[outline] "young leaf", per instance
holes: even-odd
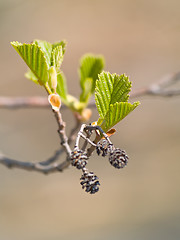
[[[26,63],[41,84],[45,84],[48,80],[48,70],[49,66],[46,58],[44,53],[38,45],[34,43],[30,44],[24,44],[17,42],[11,42],[12,45],[15,49],[20,55]]]
[[[62,50],[63,56],[65,54],[66,46],[67,46],[67,42],[64,40],[63,40],[59,42],[54,42],[56,43],[52,44],[52,50],[57,47],[60,46],[62,46]]]
[[[39,40],[35,40],[34,43],[35,44],[40,47],[41,51],[43,51],[45,57],[49,67],[51,66],[51,56],[52,48],[52,44],[46,41]]]
[[[124,75],[111,74],[107,72],[103,72],[97,76],[99,78],[96,82],[95,97],[96,105],[98,109],[99,115],[103,120],[109,110],[110,104],[112,104],[116,102],[127,102],[129,97],[128,93],[130,92],[131,88],[131,83],[128,78],[123,74]]]
[[[107,131],[115,125],[124,118],[137,107],[140,103],[138,102],[134,102],[133,104],[125,102],[117,102],[113,104],[110,104],[110,106],[109,110],[106,115],[101,125],[102,129],[106,132]]]
[[[65,52],[66,44],[66,42],[65,41],[57,42],[53,44],[50,43],[46,41],[39,40],[35,40],[34,43],[39,46],[44,53],[48,63],[49,67],[51,66],[55,66],[58,71],[63,60],[63,56]]]
[[[61,73],[59,72],[57,76],[57,85],[56,92],[61,96],[62,100],[63,101],[67,100],[67,90],[66,79],[63,73],[61,71]]]
[[[95,94],[95,98],[96,104],[100,117],[98,121],[98,125],[100,125],[105,132],[106,132],[125,117],[139,105],[139,102],[136,102],[133,104],[127,102],[129,97],[129,93],[131,89],[131,83],[128,78],[123,74],[124,75],[111,74],[107,72],[103,72],[97,76],[99,78],[96,82]]]
[[[45,41],[40,40],[36,40],[30,44],[24,44],[17,42],[13,42],[11,43],[12,45],[20,55],[26,63],[30,69],[31,70],[27,72],[25,76],[29,79],[30,79],[36,83],[39,83],[44,85],[49,79],[49,74],[48,70],[49,70],[51,66],[54,66],[57,72],[59,72],[59,69],[63,59],[63,55],[65,51],[66,43],[65,41],[57,42],[53,44],[50,43]]]
[[[61,45],[56,47],[52,50],[51,63],[51,65],[55,67],[56,71],[58,72],[62,63],[63,59],[63,54],[62,47]]]
[[[87,102],[89,98],[90,95],[94,93],[95,87],[95,82],[97,78],[99,73],[103,70],[104,66],[104,58],[101,56],[97,56],[90,54],[86,54],[81,58],[80,65],[80,71],[79,69],[80,75],[80,84],[82,89],[82,93],[80,97],[80,101],[83,102]],[[89,84],[91,78],[91,85],[89,88]]]
[[[56,92],[57,84],[57,72],[54,66],[51,66],[49,69],[49,79],[48,84],[47,84],[49,88],[48,89],[50,88],[51,92],[54,93]]]
[[[86,81],[84,83],[83,90],[80,96],[80,101],[83,102],[87,102],[89,98],[91,95],[91,91],[93,82],[92,78],[86,78]]]

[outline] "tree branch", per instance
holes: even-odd
[[[9,158],[1,154],[0,155],[0,163],[4,165],[9,168],[17,168],[29,171],[33,171],[40,172],[46,174],[55,172],[60,171],[62,171],[69,166],[68,162],[64,162],[59,164],[55,163],[51,165],[50,164],[46,165],[45,163],[47,162],[48,164],[49,158],[47,161],[34,163],[32,162],[25,162],[12,159]]]
[[[168,87],[170,87],[174,85],[179,81],[180,81],[180,72],[176,72],[178,73],[175,73],[165,77],[158,82],[150,85],[146,87],[142,88],[132,91],[130,96],[133,97],[138,97],[148,95],[159,96],[166,97],[170,97],[180,95],[180,89],[175,89],[177,88],[172,89],[168,89]]]
[[[12,159],[9,158],[1,154],[0,155],[0,164],[2,164],[9,168],[17,168],[29,171],[33,171],[40,172],[46,174],[53,173],[58,171],[62,172],[65,169],[69,167],[70,163],[71,162],[67,159],[61,163],[58,163],[56,162],[60,156],[64,151],[64,149],[62,148],[58,150],[57,150],[54,155],[47,159],[47,160],[35,163],[31,162],[25,162]],[[81,122],[77,121],[75,126],[70,133],[68,144],[69,144],[73,141],[75,137],[75,133],[78,129],[80,127],[80,123]]]
[[[30,171],[35,171],[45,173],[50,173],[60,171],[62,171],[70,165],[71,148],[69,144],[74,140],[76,131],[80,128],[81,123],[77,118],[75,127],[71,129],[69,140],[66,135],[65,128],[65,123],[62,119],[61,112],[53,110],[55,118],[57,122],[58,126],[58,132],[60,139],[62,148],[55,152],[55,154],[47,160],[35,163],[31,162],[22,162],[17,160],[11,159],[1,154],[0,155],[0,163],[10,168],[13,167],[19,168]],[[169,88],[176,84],[180,79],[180,72],[176,72],[178,73],[172,74],[164,78],[160,81],[149,86],[135,90],[131,93],[131,97],[136,97],[148,95],[167,97],[170,97],[180,95],[180,89],[174,88],[175,89]],[[12,109],[23,108],[45,108],[49,107],[49,103],[46,97],[0,97],[0,108],[8,108]],[[57,163],[56,161],[60,155],[64,152],[64,149],[67,154],[66,160],[61,163]],[[86,148],[89,138],[91,134],[86,137],[81,134],[78,135],[86,139],[83,148]],[[88,150],[88,156],[90,156],[96,147],[92,145]],[[94,145],[100,140],[100,136],[96,136],[95,140],[93,141]],[[94,107],[96,103],[92,102],[88,105],[91,107]],[[62,104],[61,109],[67,107]]]
[[[166,97],[170,97],[180,95],[180,89],[168,89],[168,87],[170,87],[174,85],[179,81],[180,81],[180,71],[165,77],[156,83],[150,85],[146,87],[140,88],[131,92],[131,97],[137,97],[147,95],[159,96]],[[41,97],[37,96],[33,97],[5,97],[1,96],[0,99],[0,108],[8,108],[12,109],[23,108],[46,108],[50,106],[46,97]],[[90,107],[94,107],[95,103],[90,101],[89,106]],[[62,104],[61,109],[66,108],[66,106]]]
[[[49,107],[49,103],[47,99],[47,97],[41,97],[37,96],[33,97],[6,97],[0,96],[0,108],[8,108],[12,109],[23,108],[45,108]]]
[[[66,136],[65,127],[65,122],[63,122],[61,114],[59,111],[52,110],[54,113],[54,115],[56,119],[58,126],[58,131],[57,129],[61,142],[61,147],[62,145],[67,154],[67,157],[70,158],[71,154],[71,149],[68,143],[68,137]]]

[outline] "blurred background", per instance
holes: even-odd
[[[10,170],[0,165],[0,240],[7,240],[72,240],[81,239],[93,240],[110,239],[137,240],[141,239],[180,240],[180,177],[179,173],[180,163],[180,97],[169,98],[151,97],[143,97],[136,99],[141,101],[141,105],[116,127],[118,133],[111,138],[116,146],[126,150],[130,158],[128,165],[125,169],[121,170],[114,169],[109,163],[107,158],[101,158],[94,154],[87,167],[96,173],[101,182],[100,191],[94,195],[89,195],[82,190],[79,181],[81,173],[74,168],[70,168],[61,173],[47,175],[15,169]],[[64,39],[68,40],[68,45],[63,64],[63,69],[68,81],[69,92],[78,97],[80,92],[79,79],[77,72],[80,57],[85,53],[90,52],[104,55],[106,60],[106,69],[112,73],[124,73],[130,76],[134,89],[148,85],[159,80],[166,75],[180,70],[180,2],[176,0],[136,0],[132,1],[128,0],[76,0],[0,0],[0,68],[1,72],[0,89],[0,96],[46,96],[44,90],[23,77],[27,67],[9,43],[13,41],[30,42],[34,39],[40,39],[52,42]],[[32,109],[10,110],[0,109],[0,151],[10,157],[24,161],[42,161],[51,156],[59,146],[56,123],[50,109]],[[68,133],[74,123],[71,113],[67,110],[63,110],[63,119],[67,121]],[[92,121],[96,120],[98,116],[96,110],[92,117]]]

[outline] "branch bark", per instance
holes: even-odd
[[[168,89],[168,88],[173,86],[174,85],[179,81],[180,81],[180,72],[176,72],[176,73],[170,75],[163,78],[159,81],[146,87],[142,88],[132,91],[130,96],[133,97],[138,97],[148,95],[156,96],[169,97],[180,95],[180,89],[175,88],[173,89]]]
[[[66,135],[65,128],[65,123],[62,119],[61,112],[53,110],[56,121],[58,125],[58,133],[60,138],[62,149],[58,150],[52,157],[44,161],[35,163],[31,162],[24,162],[9,158],[1,154],[0,155],[0,163],[10,168],[12,167],[19,168],[30,171],[35,171],[45,173],[51,173],[59,171],[62,171],[70,165],[71,148],[69,144],[71,143],[75,136],[74,134],[80,126],[81,122],[76,119],[76,123],[75,127],[71,130],[69,140]],[[180,89],[175,88],[171,89],[173,88],[167,89],[177,83],[180,79],[180,72],[177,72],[166,77],[162,79],[158,82],[146,87],[135,90],[131,92],[131,97],[138,97],[148,95],[167,97],[170,97],[180,95]],[[34,97],[0,97],[0,108],[7,108],[11,109],[24,108],[45,108],[49,107],[49,103],[46,97],[39,97]],[[58,158],[64,151],[64,149],[67,154],[66,160],[61,163],[56,162]],[[95,148],[96,147],[92,146],[88,150],[88,156],[91,155]],[[100,137],[96,136],[95,140],[92,142],[96,144],[100,139]],[[95,102],[91,102],[88,107],[95,107]],[[86,138],[84,147],[86,147],[88,142]],[[61,109],[67,107],[62,104]]]
[[[180,89],[176,89],[176,88],[172,89],[168,89],[168,87],[170,87],[174,85],[179,81],[180,81],[180,72],[176,72],[176,73],[170,75],[163,78],[159,81],[146,87],[143,87],[138,89],[131,92],[131,98],[133,97],[137,97],[141,96],[150,95],[156,96],[169,97],[180,95]],[[49,103],[48,102],[47,97],[41,97],[37,96],[33,97],[6,97],[0,96],[0,108],[7,108],[11,109],[24,108],[45,108],[49,107]],[[95,103],[90,101],[89,106],[90,107],[95,107]],[[62,104],[61,109],[66,108],[66,106]]]
[[[0,164],[2,164],[9,168],[17,168],[29,171],[33,171],[40,172],[45,174],[52,173],[60,171],[62,172],[63,170],[69,166],[69,164],[68,162],[64,162],[59,164],[56,163],[50,164],[45,165],[46,161],[42,162],[32,163],[34,162],[26,162],[20,161],[13,159],[7,157],[1,154],[0,155]],[[48,159],[47,162],[48,164]]]
[[[58,163],[56,162],[60,156],[64,151],[64,148],[60,148],[62,149],[57,150],[53,156],[44,161],[33,163],[35,162],[28,162],[20,161],[13,159],[9,158],[2,154],[0,154],[0,164],[1,164],[9,168],[15,168],[22,169],[27,171],[31,171],[40,172],[46,174],[57,172],[61,172],[65,169],[69,167],[70,163],[69,158],[65,158],[67,159],[60,163]],[[80,123],[81,122],[77,121],[75,127],[71,130],[69,138],[68,143],[69,144],[74,140],[75,134],[79,127],[80,127]],[[65,138],[67,139],[66,135]],[[59,121],[58,124],[59,126]]]

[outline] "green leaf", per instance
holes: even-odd
[[[45,56],[45,54],[38,45],[34,43],[28,44],[24,44],[17,42],[11,42],[11,44],[23,59],[41,84],[45,84],[48,80],[49,74],[48,75],[48,70],[49,66],[47,60]]]
[[[64,52],[65,54],[66,43],[65,41],[57,42],[53,44],[50,43],[46,41],[39,40],[35,40],[34,43],[39,46],[44,53],[49,66],[55,66],[58,71],[62,63],[63,59]]]
[[[97,76],[99,78],[96,82],[95,94],[95,98],[96,104],[100,117],[97,124],[101,126],[104,131],[106,132],[125,117],[132,111],[141,103],[137,102],[133,104],[127,102],[129,98],[129,93],[131,89],[131,83],[128,78],[128,77],[123,74],[124,75],[111,74],[107,72],[103,72]]]
[[[129,97],[128,93],[130,92],[131,88],[131,83],[128,78],[123,74],[124,75],[111,74],[107,72],[103,72],[97,76],[100,78],[96,81],[95,98],[96,104],[99,114],[103,120],[109,110],[110,106],[110,104],[112,104],[116,102],[127,102]]]
[[[66,79],[63,73],[61,72],[59,72],[57,76],[57,85],[56,92],[61,96],[62,100],[63,101],[67,100],[67,93],[68,95],[67,90]]]
[[[40,47],[41,51],[43,51],[45,57],[47,61],[49,68],[51,65],[51,56],[52,48],[52,44],[46,41],[39,40],[35,40],[34,43],[35,44]]]
[[[101,125],[102,129],[106,132],[110,129],[120,121],[124,118],[137,107],[140,103],[138,102],[133,103],[133,104],[125,102],[117,102],[113,104],[110,104],[110,106],[109,110],[106,115]]]
[[[91,94],[93,94],[95,89],[95,83],[99,73],[103,70],[104,66],[104,59],[102,56],[98,56],[90,54],[86,54],[81,58],[80,65],[80,70],[79,68],[80,76],[80,84],[82,89],[82,93],[80,97],[80,101],[83,102],[87,102]],[[91,80],[91,87],[90,84],[90,78]]]
[[[87,102],[89,98],[91,95],[91,91],[93,83],[93,82],[92,78],[87,78],[85,82],[84,83],[83,90],[80,96],[80,101],[83,102]]]
[[[52,44],[52,49],[53,49],[59,46],[62,46],[62,50],[63,56],[65,54],[66,46],[67,46],[67,42],[64,40],[63,40],[59,42],[54,42],[56,43]]]
[[[56,71],[58,72],[62,63],[63,59],[63,54],[62,47],[61,45],[56,47],[52,50],[51,63],[51,65],[55,67]]]

